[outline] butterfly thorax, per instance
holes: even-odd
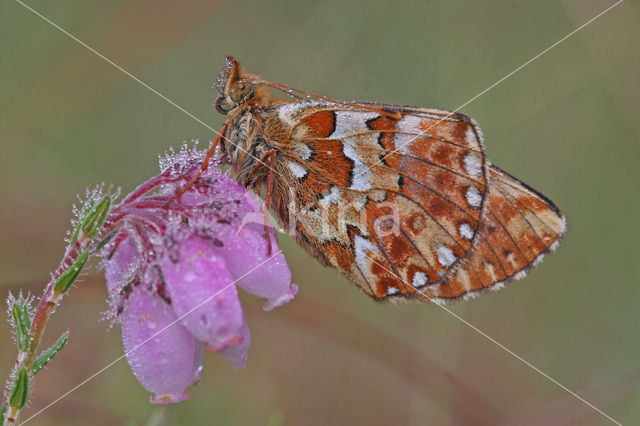
[[[229,117],[229,129],[221,145],[222,150],[229,160],[231,167],[231,171],[233,175],[239,183],[246,187],[254,187],[262,183],[266,176],[265,173],[260,173],[260,170],[256,170],[251,174],[259,160],[266,153],[266,146],[260,132],[263,124],[260,115],[250,109],[235,111],[233,115]]]
[[[258,77],[254,75],[243,73],[237,60],[231,57],[227,57],[226,65],[220,74],[217,81],[218,96],[215,103],[217,111],[228,116],[225,122],[225,133],[221,140],[221,149],[231,163],[231,171],[237,181],[246,187],[259,187],[265,180],[268,167],[257,167],[268,149],[265,139],[264,125],[269,116],[268,106],[272,96],[267,89],[257,86],[254,82]]]

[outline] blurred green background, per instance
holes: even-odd
[[[568,231],[564,244],[525,280],[502,291],[451,306],[451,310],[626,425],[640,422],[640,253],[640,178],[640,6],[627,0],[601,18],[462,109],[482,125],[490,159],[551,197],[568,216]],[[605,418],[443,310],[433,305],[373,303],[334,273],[319,266],[284,235],[280,240],[301,292],[290,305],[265,314],[253,297],[245,297],[253,338],[247,369],[233,372],[219,356],[207,355],[202,383],[193,389],[190,401],[164,408],[152,405],[122,360],[30,422],[44,425],[331,424],[608,424]],[[223,118],[211,107],[216,93],[211,87],[227,53],[240,58],[249,72],[338,99],[386,102],[454,109],[614,3],[600,0],[490,1],[250,1],[28,1],[29,5],[210,125],[218,128]],[[213,133],[17,3],[0,1],[0,293],[24,289],[39,294],[62,254],[72,202],[86,186],[105,181],[129,190],[157,171],[157,154],[188,139],[211,140]],[[119,331],[98,320],[106,307],[103,277],[94,268],[63,302],[47,332],[47,343],[67,327],[73,332],[67,348],[37,379],[28,417],[122,354]],[[0,376],[7,376],[15,355],[5,322],[0,325]]]

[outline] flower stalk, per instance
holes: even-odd
[[[8,392],[2,411],[2,422],[4,426],[14,425],[17,421],[28,399],[31,382],[36,374],[45,367],[47,363],[61,351],[68,339],[69,333],[64,333],[53,345],[37,357],[37,352],[43,335],[52,313],[68,290],[81,273],[89,257],[101,241],[108,235],[114,224],[105,227],[105,222],[111,207],[111,196],[104,196],[97,202],[90,203],[85,209],[85,214],[80,219],[61,262],[46,286],[34,313],[30,313],[30,298],[19,296],[17,300],[9,296],[10,312],[18,351],[12,375],[7,386]],[[97,196],[103,191],[99,187],[92,196]]]

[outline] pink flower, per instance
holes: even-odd
[[[179,198],[176,194],[197,171],[201,153],[183,148],[179,154],[167,159],[164,171],[135,190],[114,209],[115,215],[122,225],[105,250],[105,273],[113,315],[121,325],[126,356],[136,378],[152,394],[151,401],[155,403],[177,402],[188,398],[187,388],[200,380],[203,346],[212,352],[219,352],[234,369],[245,366],[251,338],[245,314],[238,296],[238,287],[267,300],[263,309],[270,310],[291,300],[297,292],[297,286],[291,283],[291,273],[284,258],[277,248],[274,234],[270,234],[272,253],[268,253],[263,225],[250,223],[240,228],[243,218],[252,211],[249,201],[253,196],[213,166]]]
[[[179,245],[177,258],[165,257],[162,263],[162,274],[173,309],[181,319],[181,323],[198,339],[207,343],[207,347],[214,352],[229,346],[237,345],[242,342],[241,330],[246,320],[232,276],[223,257],[215,253],[213,243],[194,235]]]
[[[131,292],[120,317],[125,353],[134,374],[143,387],[153,393],[152,402],[179,402],[189,397],[185,390],[199,379],[202,359],[202,346],[187,329],[177,322],[178,317],[169,304],[149,292],[136,288]]]

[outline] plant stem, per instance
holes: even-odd
[[[120,224],[107,219],[98,235],[90,240],[86,239],[84,235],[80,235],[76,241],[69,245],[58,267],[52,276],[39,300],[30,328],[30,343],[28,351],[19,351],[15,363],[15,369],[24,368],[28,373],[29,385],[33,378],[32,369],[43,334],[54,310],[60,302],[65,292],[58,291],[54,288],[57,281],[63,273],[69,269],[83,252],[90,252],[89,247],[105,238]],[[13,426],[18,420],[23,408],[13,407],[6,401],[7,409],[3,426]]]
[[[54,291],[54,285],[56,281],[64,271],[72,265],[79,256],[81,248],[81,241],[77,241],[68,247],[66,252],[58,267],[50,280],[46,286],[42,296],[39,300],[31,326],[30,331],[30,344],[28,350],[19,352],[15,362],[16,369],[23,367],[30,372],[43,334],[53,311],[61,299],[62,294]],[[4,426],[14,425],[17,421],[22,410],[21,408],[13,407],[7,404],[7,410],[4,423]],[[30,382],[33,377],[29,377]]]

